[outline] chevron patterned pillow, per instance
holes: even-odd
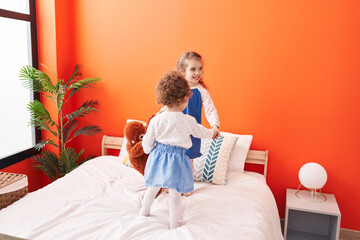
[[[226,183],[227,172],[230,156],[238,137],[232,136],[221,136],[216,139],[201,139],[201,150],[202,156],[194,159],[194,180],[197,181],[207,182],[215,184],[220,184],[225,185]]]

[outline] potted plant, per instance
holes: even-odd
[[[42,93],[42,96],[48,97],[56,105],[57,113],[57,119],[53,119],[49,112],[41,102],[37,100],[28,103],[27,107],[30,113],[30,120],[29,125],[38,129],[43,130],[48,132],[50,137],[41,140],[35,147],[37,150],[41,150],[46,144],[52,145],[58,149],[58,153],[48,150],[44,151],[33,158],[36,164],[33,166],[43,171],[52,181],[65,175],[90,158],[81,160],[80,157],[84,150],[77,151],[73,147],[69,147],[68,144],[80,135],[84,135],[93,136],[102,132],[100,127],[92,124],[79,127],[80,119],[92,113],[97,111],[98,100],[86,100],[78,109],[70,113],[64,113],[63,108],[76,93],[82,89],[93,87],[101,78],[92,78],[80,79],[80,66],[76,64],[75,69],[69,79],[65,80],[61,80],[57,77],[56,82],[52,81],[47,74],[30,66],[24,66],[20,71],[20,79],[25,87],[36,92]]]

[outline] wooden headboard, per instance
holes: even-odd
[[[249,150],[245,162],[246,163],[254,164],[263,165],[264,169],[263,176],[264,174],[264,176],[266,180],[267,172],[268,154],[268,150],[263,151],[259,150]],[[102,146],[101,151],[102,149],[102,155],[107,155],[107,149],[115,149],[120,150],[124,142],[124,138],[120,137],[115,137],[104,135],[102,141]]]
[[[120,150],[121,149],[124,142],[124,138],[122,137],[115,137],[104,135],[102,141],[101,151],[103,156],[106,155],[107,155],[107,149],[116,149]]]

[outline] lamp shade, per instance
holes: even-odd
[[[325,184],[327,180],[327,175],[326,171],[320,164],[312,162],[311,162],[302,166],[299,171],[299,179],[302,185],[307,188],[310,189],[321,189]]]

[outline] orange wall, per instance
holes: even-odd
[[[342,213],[341,227],[360,231],[360,192],[356,190],[359,170],[360,114],[359,102],[360,76],[360,2],[356,0],[342,1],[329,0],[309,1],[239,1],[235,0],[217,1],[194,1],[190,0],[174,1],[161,0],[153,1],[110,0],[105,3],[94,0],[63,1],[57,0],[55,4],[65,3],[56,8],[57,24],[64,23],[60,27],[68,26],[67,31],[58,29],[56,51],[61,60],[57,62],[58,73],[71,72],[75,63],[83,64],[83,77],[103,77],[101,82],[96,89],[88,89],[79,94],[71,107],[76,108],[85,100],[94,98],[100,101],[100,113],[93,115],[92,123],[100,125],[106,134],[122,136],[126,118],[146,119],[160,108],[155,103],[153,89],[158,78],[167,71],[173,68],[179,55],[186,50],[197,50],[204,58],[204,77],[218,110],[221,122],[221,130],[242,134],[251,134],[255,137],[250,149],[269,149],[268,183],[275,196],[281,217],[284,217],[285,188],[298,188],[298,171],[303,164],[314,160],[324,166],[328,174],[328,181],[322,191],[335,194]],[[86,155],[100,154],[101,135],[93,138],[83,137],[75,146],[86,149]],[[48,40],[47,36],[40,35],[39,44]],[[37,1],[38,5],[45,6],[45,1]],[[64,6],[70,7],[68,12]]]

